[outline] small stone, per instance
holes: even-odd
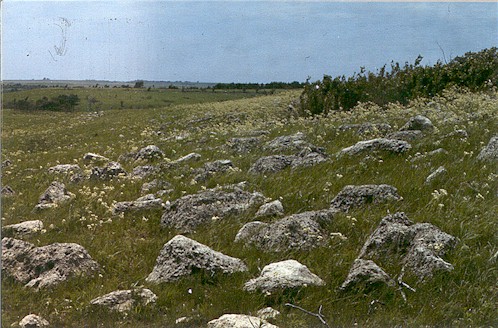
[[[279,311],[274,309],[271,307],[267,307],[257,311],[256,316],[264,320],[269,320],[276,319],[279,315],[280,317],[280,313]]]
[[[134,200],[136,201],[131,201],[119,202],[113,205],[113,214],[116,215],[120,213],[134,211],[152,210],[161,209],[165,207],[161,198],[156,198],[153,194],[149,194]]]
[[[144,166],[139,166],[134,168],[131,174],[132,177],[138,179],[143,179],[151,175],[156,174],[159,170],[158,166],[146,165]]]
[[[255,217],[264,217],[275,216],[279,216],[283,214],[284,210],[283,206],[279,199],[271,202],[262,205],[258,210],[255,215]]]
[[[7,197],[14,196],[15,194],[15,192],[10,186],[6,185],[1,189],[1,195]]]
[[[61,164],[48,168],[48,172],[52,174],[73,174],[82,172],[81,167],[80,169],[79,165],[73,164]]]
[[[170,164],[179,164],[189,162],[195,162],[200,160],[202,156],[200,154],[196,153],[190,153],[174,161],[170,162]]]
[[[293,260],[287,260],[270,264],[264,267],[259,277],[249,280],[244,286],[244,290],[251,292],[258,290],[264,293],[272,293],[279,290],[286,289],[310,286],[321,286],[326,285],[324,281],[316,275],[311,272],[308,268],[297,261]]]
[[[286,136],[281,136],[274,139],[266,143],[264,147],[262,147],[266,150],[277,151],[299,151],[306,147],[312,147],[314,146],[305,141],[305,135],[301,132],[295,133],[297,134]]]
[[[350,156],[358,155],[367,151],[386,151],[399,154],[406,152],[413,147],[407,142],[403,140],[390,139],[384,138],[376,138],[378,139],[373,139],[359,142],[352,146],[343,149],[337,153],[338,158],[339,157],[347,155]]]
[[[49,322],[43,318],[37,315],[33,314],[30,314],[26,316],[19,322],[19,327],[24,328],[36,328],[49,327]]]
[[[493,137],[492,137],[486,146],[481,151],[477,157],[477,160],[482,161],[487,161],[494,162],[498,161],[498,135]]]
[[[277,326],[273,325],[262,319],[257,317],[247,315],[239,314],[225,314],[219,318],[212,320],[207,323],[207,328],[270,328],[278,328]]]
[[[137,152],[135,156],[135,160],[145,160],[162,159],[164,156],[164,154],[157,146],[153,145],[148,145]]]
[[[369,289],[374,287],[378,285],[386,285],[391,287],[395,287],[395,283],[390,276],[381,269],[376,263],[371,260],[356,259],[353,264],[347,277],[344,283],[341,285],[340,289],[344,290],[348,290],[354,288],[362,288]]]
[[[417,115],[415,116],[410,118],[408,122],[400,129],[400,131],[413,130],[420,130],[424,132],[431,132],[435,129],[434,126],[431,121],[426,117],[421,115]]]
[[[74,198],[76,196],[69,192],[66,188],[64,184],[54,180],[51,184],[40,197],[38,203],[35,207],[35,210],[39,210],[51,208],[55,207],[59,204],[64,203]]]
[[[436,180],[437,179],[442,178],[440,177],[447,174],[447,170],[442,166],[440,166],[426,178],[425,183],[425,184],[429,184]]]
[[[235,168],[233,164],[230,160],[217,160],[217,161],[205,163],[203,168],[199,169],[197,174],[194,179],[197,181],[204,181],[210,178],[214,175],[218,173],[224,173],[231,170],[234,170]]]
[[[151,290],[143,288],[144,289],[126,290],[118,290],[104,295],[94,299],[90,301],[90,304],[95,305],[103,306],[116,311],[121,312],[130,311],[134,307],[138,305],[145,306],[151,303],[156,303],[157,297]]]
[[[83,160],[86,162],[93,163],[98,163],[107,162],[110,160],[106,157],[102,156],[98,154],[92,153],[87,153],[83,156]]]
[[[92,170],[90,178],[96,179],[107,180],[117,177],[122,176],[127,176],[127,173],[123,168],[118,162],[109,162],[106,166],[102,168],[100,167],[96,167],[92,168]]]
[[[273,173],[281,171],[290,166],[294,160],[295,156],[278,155],[270,155],[272,156],[267,156],[260,158],[253,164],[249,170],[249,173]]]

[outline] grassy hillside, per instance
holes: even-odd
[[[289,103],[299,97],[299,90],[240,100],[163,106],[161,98],[151,104],[154,108],[139,110],[110,110],[99,113],[64,113],[3,111],[2,160],[9,159],[14,164],[2,170],[2,184],[11,186],[17,195],[2,198],[2,225],[38,219],[43,221],[46,231],[25,240],[40,246],[56,242],[73,242],[82,245],[103,268],[98,275],[75,279],[54,288],[34,292],[8,277],[2,276],[2,327],[9,327],[29,313],[40,314],[56,327],[172,327],[201,326],[225,313],[253,313],[266,306],[272,306],[283,314],[273,323],[280,327],[321,327],[318,319],[284,305],[286,301],[314,312],[323,305],[322,312],[330,326],[458,326],[496,326],[498,264],[491,259],[498,250],[497,190],[498,177],[496,164],[476,162],[476,155],[498,131],[498,94],[473,94],[453,90],[433,99],[419,99],[405,106],[391,104],[383,108],[362,103],[352,111],[330,113],[328,117],[306,119],[293,117],[288,110]],[[46,170],[57,164],[74,163],[89,171],[81,159],[86,152],[95,152],[116,161],[121,154],[139,149],[155,143],[171,161],[191,152],[202,154],[202,161],[192,164],[193,169],[213,160],[230,159],[239,170],[215,176],[204,183],[192,183],[193,173],[189,167],[172,168],[161,171],[161,177],[172,184],[174,191],[164,197],[164,202],[217,185],[248,181],[250,188],[261,192],[267,197],[282,200],[286,215],[327,208],[336,194],[347,184],[390,184],[396,187],[404,201],[377,206],[367,206],[336,217],[326,228],[330,233],[341,232],[347,239],[332,238],[327,246],[304,252],[269,253],[234,243],[234,236],[243,224],[253,220],[254,212],[209,224],[187,236],[226,254],[242,259],[249,267],[249,272],[212,276],[199,272],[174,283],[150,284],[145,282],[163,245],[178,232],[160,227],[161,210],[112,216],[109,210],[113,202],[137,199],[143,182],[124,178],[103,182],[88,180],[75,184],[62,180],[76,197],[73,201],[43,212],[33,212],[39,197],[54,179]],[[369,293],[342,292],[338,290],[365,241],[388,211],[404,211],[414,222],[429,222],[460,240],[447,259],[455,268],[452,272],[436,275],[429,283],[421,284],[411,277],[406,280],[417,292],[407,292],[407,302],[396,291],[382,290]],[[302,131],[312,144],[325,148],[333,160],[312,167],[261,175],[246,173],[259,157],[270,154],[258,149],[242,156],[223,147],[229,138],[248,135],[254,130],[269,130],[263,141]],[[415,114],[427,115],[438,129],[434,134],[412,142],[413,148],[405,155],[382,154],[336,159],[332,154],[367,137],[337,129],[341,124],[369,122],[388,123],[396,130]],[[310,287],[269,296],[243,292],[242,284],[258,275],[258,268],[284,259],[296,259],[327,282],[325,287]],[[109,292],[144,285],[159,297],[156,304],[120,314],[89,306],[90,300]],[[98,99],[112,99],[112,92],[120,92],[128,104],[147,104],[147,92],[84,89],[80,97],[85,99],[85,93]],[[447,167],[447,177],[430,186],[424,183],[427,175],[441,165]],[[441,147],[449,152],[412,163],[415,156]],[[466,129],[468,137],[443,137],[458,129]],[[187,326],[175,325],[175,319],[186,316],[194,318]],[[123,162],[124,169],[131,171],[135,164]],[[178,92],[178,97],[187,97],[192,94]]]

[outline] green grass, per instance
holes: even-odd
[[[475,94],[450,92],[433,100],[442,110],[426,104],[430,100],[418,100],[407,106],[392,105],[385,109],[361,104],[354,112],[333,113],[329,117],[314,119],[290,118],[286,106],[300,94],[297,90],[268,96],[220,102],[216,99],[203,98],[201,102],[166,106],[157,98],[153,108],[138,111],[129,109],[104,111],[100,116],[86,113],[56,113],[3,111],[2,160],[9,158],[14,164],[2,171],[2,184],[11,186],[18,194],[11,198],[2,197],[2,225],[37,219],[44,221],[46,232],[26,239],[39,246],[57,242],[74,242],[82,245],[102,267],[101,272],[92,277],[80,277],[50,289],[33,292],[4,275],[2,279],[2,326],[8,327],[30,313],[38,313],[55,326],[74,327],[173,327],[176,319],[183,316],[194,317],[190,325],[199,326],[226,313],[253,313],[266,306],[272,306],[283,313],[274,323],[280,327],[320,327],[317,319],[284,305],[287,301],[316,313],[321,304],[327,321],[332,326],[352,326],[356,323],[364,327],[395,326],[496,326],[497,291],[497,265],[488,260],[497,252],[497,164],[483,165],[476,161],[477,154],[498,130],[496,115],[497,94]],[[160,227],[161,211],[127,214],[123,217],[113,217],[108,210],[112,202],[137,199],[143,182],[123,179],[106,182],[85,181],[77,185],[62,179],[76,198],[69,203],[48,211],[32,212],[39,196],[55,178],[47,173],[48,168],[59,163],[76,163],[86,170],[82,158],[86,152],[95,152],[115,160],[122,154],[138,149],[149,144],[156,144],[173,160],[194,151],[202,155],[201,162],[191,164],[195,168],[210,160],[231,159],[240,171],[214,177],[202,184],[190,184],[194,175],[188,166],[165,170],[159,175],[173,184],[174,192],[163,200],[173,200],[207,187],[245,181],[254,189],[273,199],[281,199],[287,214],[327,208],[332,198],[347,184],[387,183],[397,187],[404,201],[377,206],[370,206],[339,215],[323,228],[330,232],[341,232],[348,240],[332,239],[327,246],[304,252],[268,253],[232,242],[242,224],[253,220],[253,212],[206,225],[188,236],[226,254],[240,258],[249,266],[249,272],[210,276],[200,272],[174,283],[150,284],[145,282],[163,245],[178,232]],[[371,293],[340,292],[339,288],[365,241],[388,211],[404,211],[414,222],[430,222],[459,239],[458,245],[446,258],[456,267],[454,271],[436,276],[427,284],[420,284],[412,277],[406,276],[406,282],[417,289],[416,293],[408,292],[406,304],[399,293],[391,290],[378,290]],[[413,143],[413,148],[408,154],[397,156],[382,153],[367,160],[362,157],[334,159],[311,168],[288,170],[264,176],[247,174],[247,170],[259,157],[271,154],[258,149],[242,156],[226,150],[223,146],[230,137],[247,135],[252,130],[269,130],[264,140],[301,131],[305,133],[309,141],[332,154],[362,139],[351,132],[338,132],[337,127],[343,123],[385,122],[399,128],[414,114],[427,115],[438,128],[436,134]],[[293,258],[306,265],[326,282],[326,287],[311,287],[279,293],[270,297],[243,292],[242,284],[258,275],[258,269],[270,263]],[[117,289],[126,289],[142,284],[159,296],[156,304],[122,315],[90,306],[89,300]],[[90,95],[114,102],[105,92],[119,92],[121,97],[130,96],[129,103],[140,103],[148,92],[131,90],[80,89]],[[450,174],[435,185],[424,185],[427,174],[442,164]],[[419,161],[416,168],[410,160],[417,152],[423,153],[441,147],[450,153]],[[467,140],[440,137],[458,128],[466,129],[469,135]],[[449,194],[435,201],[432,194],[435,189],[445,189]],[[386,270],[395,269],[395,263],[385,263]],[[132,171],[133,163],[123,163],[126,170]],[[382,301],[375,308],[369,304],[374,300]],[[29,97],[37,98],[36,90]],[[198,93],[204,97],[211,93]]]
[[[223,90],[218,90],[214,91],[205,89],[189,90],[182,91],[181,89],[152,89],[148,90],[145,88],[138,89],[132,88],[81,88],[77,87],[68,89],[60,88],[46,88],[9,92],[4,93],[3,104],[6,106],[15,100],[21,100],[26,99],[35,102],[41,98],[46,97],[50,99],[59,95],[65,95],[74,94],[79,97],[80,102],[76,107],[76,111],[91,111],[115,109],[133,109],[156,108],[171,106],[182,104],[192,104],[208,102],[216,102],[253,97],[263,95],[267,91],[261,91],[258,93],[252,90],[245,92],[234,90],[227,91]]]

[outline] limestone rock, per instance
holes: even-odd
[[[10,238],[2,238],[2,268],[3,272],[29,287],[43,288],[55,285],[77,275],[84,274],[91,274],[99,269],[98,263],[94,261],[83,247],[77,244],[71,243],[56,243],[40,247],[36,247],[32,244],[21,240]]]
[[[403,265],[403,268],[407,268],[422,280],[431,277],[435,271],[440,270],[449,271],[453,269],[452,265],[444,261],[441,257],[445,255],[448,251],[454,248],[456,244],[456,238],[443,232],[431,224],[427,223],[420,223],[414,224],[404,213],[400,212],[384,217],[378,227],[366,241],[360,253],[359,258],[366,259],[377,259],[389,257],[389,259],[398,258]]]
[[[188,162],[193,162],[198,161],[200,160],[202,156],[200,154],[196,153],[190,153],[174,161],[170,162],[171,165],[180,164]]]
[[[156,303],[157,297],[150,289],[140,288],[142,289],[128,290],[117,290],[94,299],[90,301],[90,304],[95,305],[103,306],[116,311],[121,312],[130,311],[134,307],[138,305],[145,306],[151,303]]]
[[[487,161],[494,162],[498,161],[498,135],[491,138],[486,147],[483,148],[477,157],[478,161]]]
[[[210,189],[194,194],[184,196],[172,202],[170,208],[166,209],[161,218],[161,226],[174,228],[182,232],[193,232],[199,225],[208,223],[216,219],[222,219],[230,215],[234,215],[241,214],[264,203],[264,196],[256,192],[252,193],[242,190],[235,186],[233,189],[228,188],[224,189]]]
[[[212,320],[207,323],[207,328],[256,328],[278,328],[277,326],[273,325],[262,319],[257,317],[247,315],[239,314],[225,314],[219,318]]]
[[[274,173],[283,170],[291,165],[294,158],[294,156],[278,155],[270,155],[272,156],[267,156],[260,158],[253,164],[249,170],[249,173]]]
[[[390,276],[379,267],[376,263],[371,260],[356,259],[353,264],[347,277],[343,284],[341,285],[340,289],[345,290],[356,288],[363,288],[368,289],[376,286],[377,285],[385,285],[393,287],[395,286],[395,283]]]
[[[7,197],[9,197],[15,195],[15,192],[10,186],[6,185],[1,189],[1,195]]]
[[[391,139],[409,141],[413,141],[422,138],[424,135],[422,131],[418,130],[407,130],[405,131],[399,131],[391,133],[387,135],[386,134],[386,138]]]
[[[263,250],[270,252],[281,252],[291,250],[307,250],[324,245],[327,239],[327,233],[323,231],[318,221],[330,220],[334,212],[328,211],[310,211],[289,216],[271,223],[263,223],[258,221],[246,223],[239,231],[236,236],[235,241],[253,245]]]
[[[425,132],[432,132],[435,128],[431,121],[426,117],[421,115],[417,115],[415,116],[410,118],[408,122],[400,129],[400,131],[413,130],[419,130]]]
[[[109,159],[106,157],[102,156],[98,154],[92,153],[87,153],[83,156],[83,160],[88,163],[100,163],[109,162]]]
[[[127,176],[127,173],[123,168],[118,162],[110,162],[104,167],[96,167],[92,168],[91,176],[90,177],[94,179],[108,180],[119,176]]]
[[[297,261],[293,260],[287,260],[270,264],[264,267],[259,277],[249,280],[244,286],[244,290],[251,292],[258,290],[264,293],[272,293],[279,290],[302,287],[313,285],[318,286],[326,285],[324,281],[316,275],[311,272],[308,268]]]
[[[293,157],[291,164],[291,168],[304,167],[309,167],[327,161],[328,157],[323,148],[314,147],[314,146],[312,147],[306,147],[301,150],[297,155]]]
[[[265,150],[278,151],[299,151],[306,147],[314,147],[305,140],[305,135],[301,132],[295,133],[297,134],[286,136],[281,136],[274,139],[266,143],[264,147]]]
[[[145,165],[143,166],[139,166],[134,168],[131,174],[132,177],[135,178],[139,179],[143,179],[158,172],[159,172],[159,168],[156,166],[149,165]]]
[[[147,182],[142,185],[141,189],[141,193],[143,194],[147,194],[152,192],[153,191],[158,191],[162,190],[169,189],[173,186],[168,182],[163,180],[155,179],[153,181]]]
[[[162,199],[156,198],[153,194],[149,194],[134,200],[136,201],[131,201],[119,202],[113,205],[113,214],[118,214],[124,212],[134,211],[147,210],[163,209],[164,205]]]
[[[148,145],[137,152],[135,156],[135,160],[145,160],[162,159],[164,156],[164,154],[157,146],[153,145]]]
[[[426,178],[425,183],[425,184],[429,184],[438,179],[442,176],[447,174],[447,170],[442,166],[440,166]]]
[[[352,208],[358,207],[369,203],[376,204],[392,201],[398,201],[402,199],[402,197],[398,195],[397,190],[395,187],[383,184],[381,185],[361,185],[357,186],[353,185],[347,185],[341,190],[331,202],[331,209],[347,212]]]
[[[49,327],[50,325],[48,321],[41,317],[37,315],[33,314],[30,314],[26,316],[19,322],[19,327],[24,328],[38,328]]]
[[[212,273],[219,272],[229,274],[237,272],[247,271],[246,265],[239,259],[228,256],[213,250],[207,246],[181,235],[177,235],[164,245],[157,259],[153,270],[146,279],[147,282],[157,283],[175,281],[186,275],[190,275],[193,271],[201,269]]]
[[[264,320],[269,320],[276,319],[279,315],[280,317],[280,313],[279,311],[274,309],[271,307],[267,307],[257,311],[256,316]]]
[[[352,156],[357,155],[363,153],[367,151],[388,151],[394,153],[403,153],[411,149],[411,145],[407,142],[402,140],[389,139],[385,138],[370,139],[372,140],[361,141],[352,146],[343,149],[336,155],[339,157],[347,155]]]
[[[75,197],[75,195],[69,192],[66,188],[64,184],[54,180],[51,184],[40,197],[38,203],[35,207],[35,210],[39,210],[56,207],[57,205],[68,201]]]
[[[279,199],[271,202],[262,205],[258,210],[255,215],[256,218],[261,217],[278,216],[282,215],[284,213],[284,209],[282,204]]]
[[[227,141],[226,147],[231,150],[237,153],[247,153],[251,151],[257,147],[261,143],[261,139],[257,137],[247,137],[243,138],[232,138]]]
[[[211,162],[205,163],[204,167],[198,170],[198,174],[193,178],[197,181],[204,181],[208,179],[217,173],[224,173],[231,170],[234,170],[235,168],[233,164],[230,160],[219,160]]]
[[[26,236],[39,232],[43,229],[43,222],[39,220],[34,220],[30,221],[25,221],[17,224],[7,225],[3,227],[2,228],[2,233],[11,233],[15,236]]]
[[[61,164],[49,168],[47,172],[54,174],[70,174],[81,173],[82,171],[79,165],[73,164]]]

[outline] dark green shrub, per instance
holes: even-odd
[[[398,63],[392,62],[388,70],[385,65],[375,73],[367,71],[362,67],[359,72],[348,78],[343,76],[333,78],[326,74],[321,82],[310,83],[308,79],[300,98],[302,112],[309,115],[326,114],[330,111],[349,110],[361,102],[373,102],[381,106],[391,102],[398,102],[405,105],[412,99],[419,97],[433,97],[448,87],[455,86],[467,88],[471,91],[479,91],[498,86],[498,49],[494,47],[476,53],[470,52],[445,64],[439,61],[434,66],[421,66],[422,57],[418,56],[413,65],[406,63],[403,67]]]

